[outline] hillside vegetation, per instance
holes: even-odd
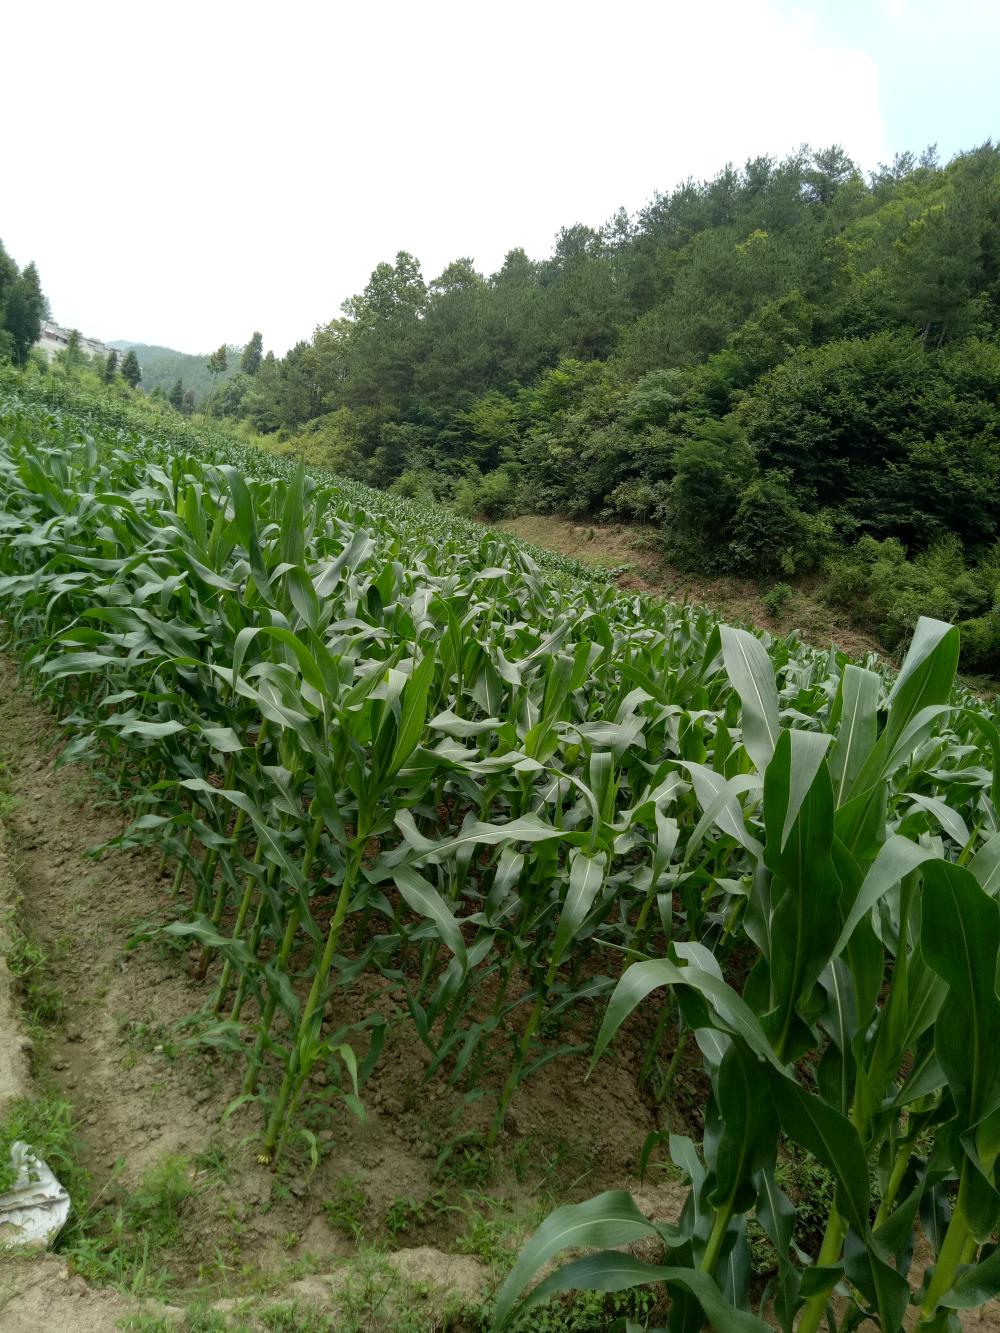
[[[460,257],[428,281],[406,251],[376,268],[367,287],[335,319],[280,359],[268,355],[231,411],[343,475],[494,517],[526,511],[653,521],[672,561],[700,572],[748,573],[768,585],[819,569],[833,598],[890,648],[905,642],[922,612],[962,622],[964,666],[995,672],[1000,665],[999,556],[995,548],[1000,498],[1000,152],[990,143],[945,163],[905,154],[867,178],[838,148],[754,161],[656,197],[633,217],[621,212],[601,229],[576,224],[561,231],[551,257],[537,262],[516,248],[489,277]]]
[[[210,394],[222,392],[222,386],[240,373],[240,348],[229,348],[226,367],[214,376],[208,368],[209,354],[188,354],[164,347],[124,341],[117,341],[108,344],[122,352],[135,351],[142,373],[142,387],[148,394],[158,390],[167,395],[179,379],[183,391],[191,390],[194,394],[194,406],[201,405]]]

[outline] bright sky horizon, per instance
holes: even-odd
[[[598,227],[622,205],[633,214],[658,192],[757,156],[840,143],[865,171],[936,142],[942,160],[1000,134],[999,0],[951,0],[943,28],[940,0],[618,0],[510,0],[497,10],[452,0],[342,2],[234,0],[108,9],[52,0],[4,13],[8,58],[0,91],[4,135],[0,238],[19,266],[35,259],[56,321],[102,340],[125,339],[200,353],[263,330],[265,347],[281,352],[339,314],[343,300],[362,289],[375,265],[406,249],[418,257],[427,281],[463,254],[488,274],[518,245],[536,259],[549,255],[558,228],[581,221]]]

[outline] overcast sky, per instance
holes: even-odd
[[[374,265],[403,248],[417,255],[428,280],[460,254],[491,273],[515,245],[545,257],[561,224],[604,222],[621,204],[633,213],[657,191],[757,155],[840,142],[866,169],[935,140],[944,157],[1000,134],[1000,0],[658,0],[505,0],[501,5],[445,0],[319,2],[206,0],[120,6],[50,0],[5,8],[3,73],[0,86],[0,238],[18,263],[36,260],[57,321],[104,340],[124,338],[200,352],[224,342],[242,344],[256,327],[278,353],[336,315],[344,298],[362,289]]]

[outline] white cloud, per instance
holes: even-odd
[[[512,246],[547,255],[557,227],[580,220],[599,225],[621,204],[631,209],[689,175],[710,176],[727,161],[838,141],[867,167],[888,156],[878,104],[878,69],[865,53],[824,44],[808,16],[779,14],[776,0],[717,0],[707,3],[512,0],[497,6],[443,0],[408,3],[180,3],[109,10],[60,1],[13,11],[4,17],[8,58],[0,98],[5,134],[0,236],[19,262],[36,258],[57,319],[102,338],[130,337],[199,351],[263,328],[266,344],[281,350],[336,314],[343,299],[362,287],[375,264],[403,247],[418,255],[428,278],[461,253],[492,271]]]

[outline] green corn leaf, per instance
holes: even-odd
[[[980,1261],[961,1270],[950,1291],[941,1299],[941,1305],[949,1309],[974,1309],[984,1305],[1000,1296],[1000,1246],[994,1245]]]
[[[717,975],[693,966],[679,967],[664,958],[632,964],[625,972],[615,988],[596,1042],[592,1065],[600,1058],[624,1021],[653,990],[666,985],[690,988],[706,1001],[721,1030],[741,1037],[758,1058],[772,1064],[778,1069],[782,1068],[755,1015],[738,994]]]
[[[409,866],[401,865],[394,868],[393,877],[402,897],[413,910],[434,922],[442,939],[458,960],[464,973],[468,965],[467,952],[460,928],[452,913],[439,893],[430,883]]]
[[[518,1299],[535,1274],[564,1249],[587,1246],[614,1247],[657,1236],[656,1228],[639,1210],[630,1194],[620,1190],[605,1192],[583,1203],[558,1208],[546,1218],[520,1253],[498,1296],[493,1326],[500,1329],[508,1320]]]
[[[590,857],[575,849],[570,857],[570,882],[556,932],[552,953],[552,965],[557,966],[561,963],[584,921],[604,883],[607,859],[603,853]]]
[[[881,687],[881,679],[876,673],[853,665],[847,665],[841,679],[841,716],[837,737],[830,754],[830,767],[834,782],[835,804],[839,807],[852,787],[877,739],[877,710]]]
[[[858,1132],[850,1120],[820,1098],[804,1090],[794,1079],[771,1068],[769,1084],[775,1107],[785,1133],[826,1167],[834,1177],[837,1185],[837,1205],[840,1212],[860,1234],[867,1231],[870,1191],[867,1159]]]
[[[977,1123],[986,1111],[1000,1081],[995,1055],[1000,1047],[1000,1002],[996,988],[997,959],[1000,955],[1000,905],[984,891],[968,869],[936,859],[924,865],[920,948],[928,964],[949,986],[949,994],[938,1020],[937,1057],[949,1081],[965,1128]]]
[[[620,1251],[606,1250],[568,1264],[547,1277],[516,1307],[519,1316],[563,1290],[590,1290],[614,1292],[641,1285],[662,1284],[681,1291],[693,1298],[716,1333],[763,1333],[770,1328],[764,1321],[731,1305],[712,1278],[693,1269],[651,1264]],[[498,1307],[493,1327],[498,1330],[507,1322],[509,1314]]]
[[[843,924],[841,931],[831,951],[831,958],[838,957],[844,951],[859,924],[886,894],[908,874],[936,856],[933,851],[898,835],[891,835],[883,845],[864,880]]]
[[[964,848],[970,839],[969,831],[961,815],[950,807],[942,800],[917,793],[913,793],[910,797],[911,803],[932,815],[943,830],[960,848]]]
[[[722,1059],[716,1081],[716,1094],[720,1118],[720,1124],[715,1163],[716,1182],[710,1201],[714,1207],[727,1206],[738,1214],[748,1210],[756,1203],[757,1193],[754,1177],[774,1161],[779,1127],[767,1099],[760,1096],[762,1072],[759,1059],[738,1039],[733,1039]]]
[[[220,753],[235,753],[245,748],[243,743],[231,727],[209,727],[203,726],[199,728],[201,734],[212,749]]]
[[[766,1023],[775,1036],[779,1055],[786,1058],[809,1037],[797,1010],[829,962],[837,934],[837,907],[842,888],[833,861],[833,796],[829,770],[823,759],[829,738],[800,730],[785,730],[765,771],[764,814],[767,836],[763,858],[774,876],[770,928],[771,1009]]]
[[[743,705],[743,737],[745,747],[759,772],[763,773],[772,756],[779,737],[779,706],[772,665],[760,640],[745,631],[727,626],[720,626],[722,651],[727,674]]]
[[[984,891],[992,897],[1000,896],[1000,833],[995,833],[979,849],[969,863],[969,870],[977,880]]]
[[[282,563],[295,566],[301,565],[305,554],[305,536],[303,518],[306,475],[303,461],[300,459],[287,488],[280,529],[279,556]]]
[[[853,797],[875,786],[889,766],[893,756],[899,756],[905,747],[915,745],[919,730],[934,723],[936,709],[947,708],[957,668],[959,648],[959,631],[944,622],[920,617],[903,665],[889,696],[886,726],[862,767],[848,794]]]
[[[320,603],[312,583],[304,569],[296,565],[286,571],[283,576],[283,583],[288,593],[291,603],[303,624],[310,630],[316,631],[319,627],[320,613]]]
[[[427,703],[435,668],[435,655],[433,647],[426,649],[424,655],[407,680],[401,695],[401,713],[395,746],[385,774],[386,779],[397,773],[415,749],[423,733],[427,718]]]
[[[850,1232],[845,1244],[846,1275],[879,1313],[882,1329],[901,1329],[909,1301],[910,1289],[906,1277],[877,1253],[873,1244],[858,1234]]]

